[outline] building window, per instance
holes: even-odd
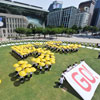
[[[4,32],[4,38],[6,36]]]
[[[4,29],[3,32],[4,33],[6,33]]]
[[[8,32],[9,34],[9,30],[8,28]]]
[[[12,29],[10,29],[11,34],[12,33]]]

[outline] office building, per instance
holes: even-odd
[[[77,8],[72,6],[70,7],[65,8],[61,9],[58,9],[51,12],[50,11],[47,17],[47,26],[56,26],[54,27],[62,26],[70,28],[71,27],[74,25],[75,17],[76,12],[77,14]]]
[[[18,15],[14,15],[10,14],[0,13],[0,38],[5,38],[13,36],[16,36],[17,35],[14,30],[16,30],[14,29],[21,27],[19,28],[23,27],[26,28],[28,24],[28,21],[26,17],[24,16],[19,15],[21,16]]]
[[[62,10],[57,10],[50,12],[49,13],[47,17],[47,26],[54,26],[58,27],[61,26],[62,16],[63,10],[61,9]]]
[[[100,0],[97,0],[94,11],[92,20],[91,25],[94,26],[98,26],[96,27],[100,28]]]
[[[13,33],[15,28],[20,27],[27,27],[26,25],[31,24],[32,25],[36,27],[45,27],[45,22],[47,17],[48,11],[43,9],[44,8],[32,5],[22,3],[14,1],[8,0],[0,0],[0,25],[1,23],[0,28],[0,35],[1,37],[5,37],[3,36],[7,37],[8,35],[13,35],[11,34]],[[9,34],[6,36],[4,35],[2,36],[1,35],[3,31],[5,34],[4,27],[5,29],[7,34]],[[2,26],[2,19],[5,23],[5,26]],[[9,23],[13,22],[13,25]],[[18,26],[16,26],[16,23],[18,23]],[[25,25],[24,25],[25,23],[27,24]],[[22,26],[21,24],[22,22]],[[7,21],[8,20],[10,21]],[[9,26],[10,25],[12,26]],[[11,28],[13,29],[10,29]]]
[[[89,18],[90,14],[87,12],[79,12],[74,16],[76,17],[75,20],[75,25],[78,27],[82,27],[82,28],[88,25]]]
[[[93,13],[95,5],[95,0],[88,0],[90,1],[86,1],[79,4],[79,8],[80,12],[87,12],[91,15],[89,15],[88,25],[90,25],[92,20]]]
[[[61,9],[62,7],[62,1],[59,1],[55,0],[49,7],[48,9],[50,12],[56,9]]]
[[[62,20],[61,26],[63,26],[69,28],[70,28],[74,25],[75,21],[75,16],[77,13],[77,8],[72,6],[70,7],[68,7],[63,9]]]

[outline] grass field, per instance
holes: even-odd
[[[13,64],[17,62],[17,59],[13,57],[10,53],[11,52],[11,48],[9,47],[3,47],[1,48],[0,49],[0,79],[2,80],[2,84],[0,84],[0,100],[79,100],[81,99],[79,95],[73,90],[67,82],[64,83],[64,84],[67,89],[68,90],[63,91],[63,89],[54,87],[56,84],[54,83],[58,82],[58,80],[63,70],[65,70],[69,64],[72,64],[77,61],[78,63],[81,59],[85,59],[86,63],[93,68],[96,72],[100,74],[100,61],[98,58],[97,60],[98,52],[98,51],[91,50],[87,49],[83,49],[81,48],[78,53],[65,54],[61,54],[55,53],[56,59],[56,64],[52,66],[52,70],[49,72],[47,72],[44,74],[35,75],[34,73],[33,77],[28,81],[25,81],[25,83],[21,84],[18,85],[16,81],[13,79],[12,74],[14,71]],[[99,85],[96,91],[92,100],[100,100],[100,85]],[[30,61],[30,57],[26,60]]]

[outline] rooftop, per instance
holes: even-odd
[[[36,6],[32,5],[19,2],[8,0],[0,0],[0,3],[11,5],[25,8],[37,10],[42,11],[49,12],[46,10],[41,7]]]

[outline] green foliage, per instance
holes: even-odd
[[[72,28],[73,29],[77,31],[78,31],[78,29],[77,25],[73,25]]]
[[[94,33],[99,31],[99,29],[97,27],[93,26],[85,26],[83,29],[84,32],[87,31]]]
[[[73,26],[73,28],[69,28],[59,27],[60,28],[55,27],[49,28],[50,27],[44,28],[40,27],[34,28],[17,28],[15,31],[19,34],[24,34],[28,36],[31,35],[36,34],[40,34],[38,35],[43,34],[44,35],[44,39],[48,33],[50,35],[63,34],[64,33],[70,35],[77,33],[77,30],[74,28],[77,26]]]
[[[35,34],[36,33],[36,29],[34,28],[30,29],[32,30],[32,34]]]
[[[15,29],[15,32],[19,34],[26,34],[26,28],[19,28]]]
[[[29,36],[32,35],[32,29],[28,29],[30,28],[26,29],[24,30],[26,30],[25,34],[27,35],[25,36]]]
[[[36,29],[35,27],[35,32],[40,34],[41,33],[43,28],[41,27],[37,27]]]
[[[96,27],[94,25],[91,29],[91,32],[95,33],[96,32],[100,30]]]
[[[62,71],[66,69],[68,65],[71,65],[77,62],[79,63],[81,59],[85,59],[86,63],[98,73],[100,73],[100,61],[98,58],[97,60],[98,52],[98,51],[91,50],[89,49],[85,49],[81,48],[79,51],[79,52],[68,54],[63,54],[55,53],[56,60],[56,64],[53,65],[51,71],[47,72],[44,74],[37,75],[33,74],[32,78],[30,80],[26,81],[22,84],[19,85],[19,84],[16,79],[16,77],[12,77],[15,70],[12,65],[18,62],[18,60],[10,54],[11,50],[11,48],[9,47],[3,47],[1,48],[0,49],[0,78],[2,81],[2,83],[0,85],[0,100],[78,100],[82,99],[80,97],[74,90],[71,86],[66,83],[66,81],[65,80],[64,85],[65,89],[64,90],[60,88],[56,88],[55,86],[57,81],[58,82],[60,81],[58,80],[61,75]],[[100,85],[99,85],[92,99],[93,100],[100,100]],[[30,61],[31,57],[29,57],[26,59],[24,60]],[[30,62],[31,64],[33,63],[31,62]]]

